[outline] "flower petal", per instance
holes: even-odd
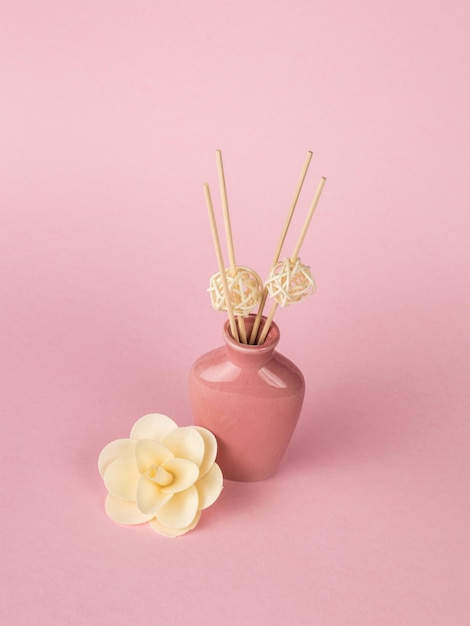
[[[145,475],[140,476],[137,487],[137,498],[136,500],[138,509],[145,514],[152,514],[152,516],[163,506],[167,504],[172,497],[172,494],[162,492],[160,487],[156,483],[152,481]]]
[[[204,440],[201,434],[193,427],[180,427],[166,435],[162,442],[165,446],[169,448],[177,458],[183,458],[191,461],[199,467],[204,457]]]
[[[177,424],[170,418],[162,414],[148,414],[138,419],[133,426],[131,430],[130,437],[137,440],[144,439],[153,439],[157,441],[160,441],[171,431],[178,428]]]
[[[174,493],[182,491],[186,489],[197,481],[199,476],[199,469],[197,465],[185,459],[177,458],[173,458],[163,463],[162,467],[173,475],[173,481],[168,485],[162,488],[163,493]]]
[[[187,527],[194,519],[198,510],[198,492],[195,486],[193,485],[187,489],[173,495],[170,501],[157,511],[155,516],[161,524],[171,529],[182,529]]]
[[[135,502],[127,501],[119,499],[109,493],[106,498],[105,506],[105,510],[108,516],[114,521],[118,523],[131,525],[136,524],[141,524],[150,521],[153,517],[153,515],[143,514],[138,508]]]
[[[170,537],[174,537],[182,535],[191,530],[196,526],[199,521],[201,515],[201,511],[198,511],[192,522],[187,526],[181,529],[173,529],[165,526],[155,518],[150,521],[150,525],[154,530],[162,535]]]
[[[211,469],[203,478],[196,482],[195,487],[197,488],[199,497],[199,509],[202,510],[213,504],[219,496],[223,487],[223,476],[220,468],[215,462]]]
[[[154,440],[146,439],[138,440],[135,447],[135,456],[138,469],[140,473],[144,473],[151,464],[160,465],[167,460],[173,458],[173,453],[162,444]]]
[[[98,467],[101,477],[104,477],[105,470],[111,463],[121,457],[127,456],[131,456],[134,454],[135,446],[135,442],[130,439],[119,439],[111,442],[104,447],[99,456],[98,463]]]
[[[212,432],[207,429],[203,427],[197,426],[192,426],[202,437],[204,441],[205,448],[203,461],[201,462],[200,469],[200,475],[201,479],[210,469],[215,461],[217,453],[217,442],[216,438]]]
[[[119,458],[111,463],[107,468],[104,474],[103,479],[106,487],[110,493],[120,499],[134,501],[136,500],[136,495],[137,483],[140,476],[134,456],[128,456]]]

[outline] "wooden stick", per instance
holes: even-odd
[[[219,180],[219,184],[222,203],[226,238],[230,264],[230,268],[232,276],[235,276],[237,267],[236,265],[232,234],[225,179],[221,150],[217,150],[216,153],[217,165]],[[243,316],[237,316],[241,339],[242,343],[246,344],[247,342],[246,331]]]
[[[291,262],[295,262],[297,259],[315,210],[317,206],[323,189],[326,182],[326,178],[322,177],[315,193],[314,197],[303,226],[295,247],[293,252],[290,258]],[[263,344],[265,340],[277,309],[278,304],[275,300],[269,314],[258,342],[258,345]]]
[[[272,266],[273,266],[278,262],[279,258],[287,233],[289,227],[292,219],[301,190],[303,186],[308,169],[313,153],[309,151],[302,169],[301,175],[299,179],[292,203],[277,248],[273,259]]]
[[[206,182],[203,186],[207,205],[211,230],[218,264],[219,272],[221,276],[222,284],[231,330],[232,335],[235,340],[239,342],[239,337],[234,315],[232,309],[230,293],[228,288],[225,269],[215,217],[211,197],[209,185]]]
[[[319,184],[317,188],[310,208],[305,221],[297,242],[293,252],[291,256],[291,261],[294,262],[296,261],[298,256],[314,213],[317,206],[326,181],[326,177],[322,177]]]
[[[264,342],[268,333],[275,314],[277,310],[278,305],[277,301],[274,301],[265,323],[261,334],[258,340],[258,345],[262,345]]]
[[[261,321],[264,309],[268,295],[268,291],[266,287],[264,287],[258,310],[253,326],[249,341],[250,346],[256,344],[256,339],[259,328]]]
[[[289,211],[278,244],[272,263],[271,270],[278,261],[294,213],[301,190],[303,186],[308,169],[313,154],[310,150],[307,154]],[[268,294],[267,288],[264,288],[258,311],[255,320],[250,337],[250,345],[255,344],[256,339]]]

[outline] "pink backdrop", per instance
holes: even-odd
[[[469,6],[467,1],[268,1],[18,1],[0,5],[1,401],[2,574],[0,616],[4,625],[172,624],[363,626],[466,626],[469,622],[469,245]],[[308,382],[300,423],[277,476],[257,485],[228,482],[221,496],[192,533],[174,540],[162,538],[150,529],[115,526],[104,514],[105,489],[95,467],[100,450],[109,440],[126,436],[134,420],[148,412],[165,412],[182,425],[191,423],[186,376],[195,357],[220,344],[224,316],[212,310],[205,288],[216,267],[201,184],[210,181],[218,209],[215,148],[223,149],[237,258],[266,275],[307,149],[315,154],[292,232],[297,232],[321,174],[329,178],[301,255],[312,267],[319,291],[311,300],[277,314],[282,335],[279,349],[301,367]]]

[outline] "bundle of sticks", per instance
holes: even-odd
[[[313,152],[308,151],[274,256],[268,278],[264,283],[255,271],[245,266],[237,266],[235,256],[222,155],[221,151],[217,149],[216,154],[218,176],[229,261],[229,267],[225,267],[213,206],[210,190],[207,182],[203,186],[219,271],[211,277],[209,290],[214,309],[227,311],[232,336],[237,342],[253,345],[260,345],[264,343],[278,307],[298,302],[315,292],[315,284],[309,267],[301,263],[299,254],[326,181],[323,176],[320,180],[291,256],[280,260],[282,250],[306,176]],[[248,338],[244,318],[254,311],[258,307],[255,320]],[[261,329],[263,313],[268,297],[272,297],[273,303]]]

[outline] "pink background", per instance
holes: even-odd
[[[1,616],[3,624],[222,624],[346,626],[465,626],[470,621],[469,296],[469,6],[467,1],[291,1],[43,1],[0,3],[1,401]],[[126,436],[134,420],[148,412],[165,412],[182,425],[191,423],[186,376],[195,357],[220,344],[224,315],[212,310],[205,288],[216,267],[201,184],[210,182],[220,220],[215,161],[215,148],[223,149],[237,258],[266,275],[306,152],[311,148],[314,159],[286,250],[290,249],[321,174],[329,179],[300,256],[313,268],[319,292],[309,301],[279,312],[280,350],[298,364],[307,379],[306,401],[299,425],[277,476],[257,485],[227,482],[223,494],[192,533],[172,541],[145,527],[127,528],[113,524],[104,514],[105,489],[95,467],[100,449],[111,440]]]

